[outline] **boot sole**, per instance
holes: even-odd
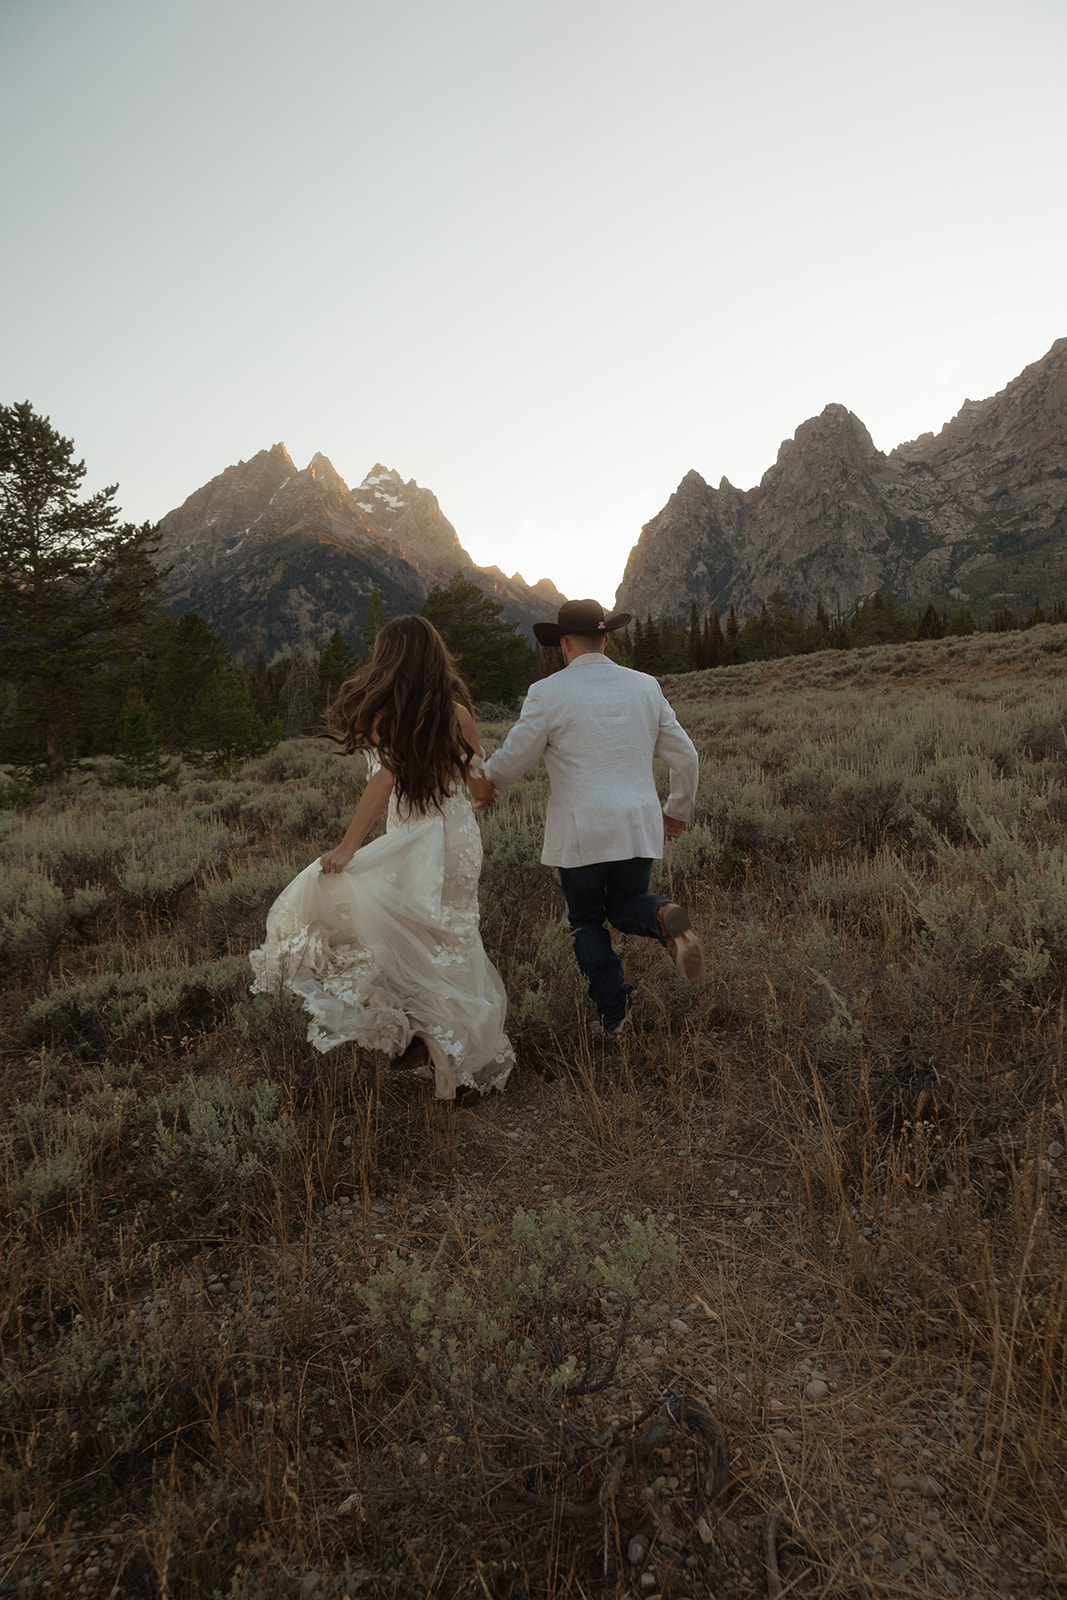
[[[684,982],[694,982],[703,975],[705,962],[703,947],[699,936],[693,931],[688,913],[680,906],[672,905],[663,911],[661,925],[669,941],[669,950],[675,965]]]

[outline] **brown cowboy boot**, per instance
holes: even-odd
[[[681,978],[687,982],[695,981],[703,975],[705,964],[704,950],[700,938],[693,930],[688,913],[680,906],[668,901],[658,909],[657,916],[667,950]]]

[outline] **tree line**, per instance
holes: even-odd
[[[980,631],[1010,631],[1043,623],[1067,623],[1067,602],[1059,601],[1044,610],[1039,599],[1024,617],[1003,609],[992,616],[982,629],[967,606],[949,612],[930,603],[923,609],[907,610],[891,592],[877,592],[860,600],[849,614],[830,615],[820,602],[814,622],[808,625],[779,592],[762,603],[759,613],[740,624],[732,604],[724,619],[717,610],[701,615],[695,601],[691,605],[688,625],[646,615],[612,637],[611,654],[623,664],[656,675],[669,675],[828,650],[845,650],[880,644],[964,636]]]

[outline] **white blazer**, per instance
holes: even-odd
[[[486,761],[486,776],[499,789],[515,783],[544,756],[551,784],[541,861],[549,866],[573,867],[605,861],[663,857],[663,810],[678,821],[692,821],[698,778],[698,754],[653,677],[617,665],[600,652],[579,654],[565,669],[531,685],[518,720],[501,748]],[[663,757],[670,770],[670,794],[662,809],[654,783],[652,755]]]

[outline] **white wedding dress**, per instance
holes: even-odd
[[[503,1087],[515,1062],[505,1031],[506,997],[501,979],[485,953],[479,932],[478,885],[482,856],[481,837],[466,787],[459,786],[441,801],[441,812],[411,813],[391,795],[385,836],[359,848],[342,873],[323,874],[316,859],[281,893],[268,913],[265,943],[249,956],[254,973],[253,994],[287,988],[300,996],[309,1015],[308,1040],[323,1053],[347,1041],[397,1058],[417,1034],[427,1042],[437,1097],[448,1100],[469,1085],[483,1093]],[[376,751],[366,752],[371,775],[381,766]]]

